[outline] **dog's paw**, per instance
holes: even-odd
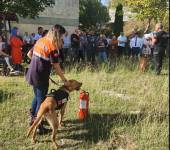
[[[64,123],[63,122],[59,123],[58,129],[59,128],[60,128],[64,127]]]
[[[60,146],[55,142],[53,142],[53,147],[54,149],[58,149]]]
[[[35,144],[36,144],[37,140],[36,139],[32,139],[32,143]]]

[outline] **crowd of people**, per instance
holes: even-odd
[[[102,33],[97,33],[93,31],[85,31],[77,29],[70,35],[67,31],[64,36],[62,48],[60,50],[60,58],[61,64],[69,63],[77,63],[81,62],[85,63],[96,66],[94,65],[104,62],[111,62],[109,63],[115,62],[117,58],[121,58],[122,56],[126,56],[130,59],[134,60],[138,60],[141,55],[147,55],[154,59],[155,65],[157,65],[157,75],[160,71],[162,66],[162,60],[165,53],[169,56],[169,49],[168,45],[169,38],[169,34],[163,31],[162,28],[163,28],[161,24],[157,24],[157,26],[153,32],[146,34],[141,34],[143,33],[134,29],[129,36],[125,36],[123,32],[120,33],[120,36],[116,37],[114,34],[106,35]],[[23,61],[30,62],[28,61],[27,52],[34,46],[35,42],[47,34],[48,30],[44,30],[43,27],[38,27],[38,32],[29,34],[26,32],[21,38],[18,28],[14,27],[11,32],[10,38],[9,38],[8,42],[10,46],[10,54],[12,61],[13,67],[10,65],[8,57],[5,57],[7,63],[9,67],[12,71],[17,70],[23,70],[21,65]],[[4,56],[3,50],[5,47],[5,39],[2,33],[0,36],[0,54]],[[156,52],[157,46],[162,47],[161,53],[157,53],[156,57]],[[154,44],[153,39],[158,37],[160,45],[155,42]],[[157,35],[158,32],[161,35]]]
[[[133,29],[130,35],[126,36],[122,31],[118,37],[114,34],[106,35],[103,33],[97,33],[93,31],[75,30],[75,32],[69,35],[67,31],[64,36],[63,41],[63,45],[60,51],[61,64],[69,63],[77,63],[81,62],[95,66],[99,64],[104,62],[115,63],[115,61],[123,56],[127,56],[130,60],[135,61],[139,61],[140,57],[149,57],[155,67],[156,73],[158,75],[160,74],[162,66],[162,62],[165,55],[169,56],[169,33],[164,31],[161,23],[157,23],[155,27],[155,31],[145,34],[140,31]]]

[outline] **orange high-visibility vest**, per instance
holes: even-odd
[[[45,37],[42,38],[40,38],[36,43],[33,49],[33,54],[46,60],[49,60],[49,55],[52,51],[57,50],[59,49],[52,43],[52,41]]]

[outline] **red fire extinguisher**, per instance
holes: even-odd
[[[80,93],[80,97],[79,108],[78,116],[80,120],[82,120],[86,119],[88,115],[89,103],[89,93],[85,91],[82,90]]]

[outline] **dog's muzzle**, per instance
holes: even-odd
[[[77,86],[76,90],[79,91],[82,85],[82,83],[80,83],[78,87]]]

